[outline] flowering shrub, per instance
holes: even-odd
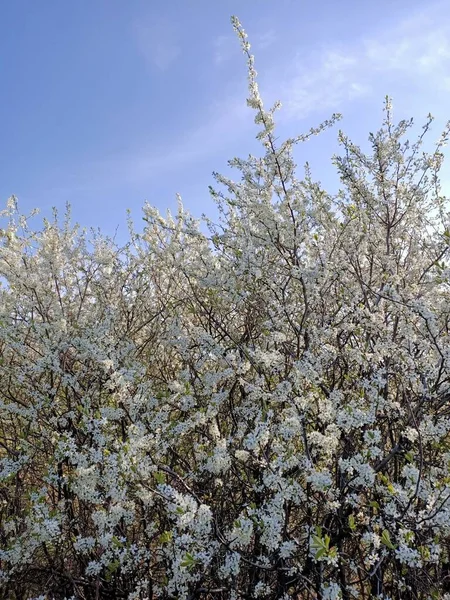
[[[234,19],[249,66],[249,104],[256,114],[264,156],[230,161],[243,175],[238,182],[216,175],[219,188],[210,190],[221,213],[218,225],[206,220],[207,234],[179,203],[178,215],[164,218],[148,204],[144,207],[145,231],[136,233],[131,223],[129,243],[120,248],[109,238],[87,233],[56,217],[35,232],[12,198],[3,214],[8,220],[0,250],[1,299],[0,312],[0,592],[1,600],[43,599],[194,599],[251,600],[386,598],[444,599],[450,588],[450,272],[448,264],[450,225],[448,200],[442,196],[438,178],[448,126],[432,155],[420,151],[431,117],[415,144],[403,140],[412,122],[393,123],[389,99],[381,131],[370,135],[371,153],[366,154],[339,132],[343,153],[334,159],[343,187],[335,197],[327,194],[306,169],[303,178],[297,179],[292,147],[336,122],[338,115],[306,135],[275,144],[274,111],[263,108],[246,34]]]

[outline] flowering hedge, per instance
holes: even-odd
[[[216,174],[219,187],[210,191],[220,211],[220,223],[206,221],[204,229],[179,206],[177,217],[163,217],[147,203],[144,208],[145,230],[138,235],[130,222],[129,242],[122,248],[99,234],[88,235],[69,222],[45,221],[42,231],[33,230],[12,197],[2,217],[9,219],[0,246],[0,488],[0,599],[195,599],[246,600],[410,598],[440,599],[450,590],[450,271],[447,264],[450,240],[449,201],[440,193],[439,176],[448,126],[432,154],[422,153],[421,144],[432,117],[415,143],[403,141],[411,122],[393,123],[390,101],[386,100],[383,127],[370,137],[370,155],[339,133],[342,155],[333,159],[341,179],[341,191],[333,197],[313,180],[309,169],[298,179],[291,148],[335,122],[338,115],[308,134],[276,144],[273,110],[266,111],[260,98],[249,44],[237,19],[232,20],[248,59],[250,107],[255,110],[264,156],[230,161],[243,175],[238,183]]]

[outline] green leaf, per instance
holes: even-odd
[[[391,541],[389,532],[385,529],[382,533],[381,537],[381,541],[384,545],[390,549],[395,550],[396,546]]]
[[[118,560],[113,560],[107,567],[108,571],[111,573],[113,573],[117,571],[120,566],[120,561]]]
[[[413,452],[409,452],[405,454],[405,456],[406,460],[410,463],[413,462],[414,458],[414,454]]]
[[[172,540],[173,536],[173,535],[172,531],[164,531],[159,537],[159,542],[160,544],[164,544],[168,543]]]
[[[181,563],[181,567],[188,568],[186,569],[190,570],[195,566],[197,561],[196,560],[190,553],[186,553],[185,557]]]
[[[355,518],[353,514],[350,514],[348,518],[349,527],[352,531],[356,530],[356,527]]]
[[[166,481],[166,477],[165,473],[159,472],[155,472],[153,475],[155,480],[157,483],[158,484],[164,484]]]

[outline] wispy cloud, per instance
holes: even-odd
[[[416,79],[420,77],[424,83],[432,81],[437,87],[448,89],[450,66],[450,23],[448,17],[440,20],[439,13],[433,18],[428,14],[421,12],[402,22],[397,28],[374,39],[365,40],[363,47],[364,57],[373,69],[379,71],[395,71]]]
[[[281,99],[284,108],[278,117],[280,123],[305,119],[324,111],[344,111],[349,104],[379,91],[381,83],[384,88],[387,81],[404,81],[417,85],[417,76],[425,88],[450,89],[450,24],[435,11],[433,17],[418,13],[385,31],[348,42],[313,47],[306,53],[299,53],[288,60],[272,55],[273,67],[258,61],[257,44],[251,39],[256,56],[256,67],[262,74],[260,79],[263,98],[270,100]],[[244,137],[252,127],[252,118],[245,102],[245,94],[240,86],[223,99],[210,98],[210,106],[203,113],[203,121],[196,126],[194,122],[164,147],[137,147],[127,155],[112,157],[96,167],[97,173],[115,173],[124,183],[137,183],[147,181],[169,170],[187,168],[213,154],[224,151],[233,142]],[[153,38],[140,28],[140,39],[149,60],[159,68],[167,68],[179,52],[175,35],[160,35]],[[215,40],[215,59],[216,64],[240,60],[239,49],[233,36],[223,36]],[[259,44],[271,44],[276,36],[268,31],[259,37]],[[166,42],[165,51],[160,53],[158,44]],[[280,70],[280,61],[284,68]]]
[[[236,52],[236,46],[237,48],[236,40],[231,36],[220,35],[216,38],[213,43],[214,49],[214,61],[217,66],[228,61]]]
[[[276,34],[274,30],[269,30],[262,32],[256,36],[254,43],[256,49],[262,50],[272,46],[276,42],[277,38]]]
[[[144,181],[173,168],[186,168],[226,147],[240,136],[248,123],[248,110],[245,100],[241,97],[230,97],[211,106],[202,125],[189,129],[177,139],[176,143],[170,144],[164,148],[159,148],[157,152],[153,149],[144,150],[124,160],[120,159],[120,165],[122,172],[130,182]]]
[[[205,112],[203,123],[199,126],[193,126],[183,132],[170,142],[165,144],[137,147],[127,154],[113,156],[89,165],[89,187],[91,191],[101,187],[114,186],[119,182],[126,185],[138,185],[175,170],[187,169],[194,164],[206,159],[233,144],[252,123],[248,118],[248,110],[244,97],[235,95],[231,95],[211,104]]]
[[[162,71],[166,71],[181,54],[181,49],[176,31],[171,23],[158,19],[158,21],[146,22],[135,22],[133,26],[136,43],[140,52],[149,64]]]
[[[284,103],[284,118],[304,119],[313,113],[329,109],[338,110],[344,103],[369,94],[371,90],[370,83],[359,77],[359,60],[357,55],[345,49],[328,49],[311,56],[305,61],[299,57],[293,62],[292,69],[294,74],[291,78],[287,78],[279,84],[280,95],[287,100]]]
[[[437,90],[450,90],[450,23],[448,17],[440,19],[440,9],[443,5],[438,4],[416,13],[387,30],[382,31],[370,37],[357,39],[351,43],[313,49],[310,53],[298,55],[288,66],[283,81],[277,81],[276,77],[267,82],[267,88],[278,89],[281,99],[285,98],[285,118],[304,118],[314,112],[326,109],[339,110],[348,102],[371,93],[393,76],[406,85],[432,86]]]
[[[312,48],[309,53],[297,53],[281,72],[278,60],[276,68],[265,69],[263,63],[261,82],[263,97],[281,98],[284,108],[279,118],[285,121],[303,119],[325,110],[339,111],[355,100],[369,96],[392,75],[414,82],[419,74],[427,84],[443,89],[450,81],[450,25],[447,20],[439,18],[439,11],[431,9],[424,12],[418,12],[386,30],[350,42]],[[203,125],[191,130],[171,148],[167,148],[165,153],[157,156],[149,152],[129,161],[128,172],[131,179],[150,176],[151,172],[168,163],[181,165],[191,163],[224,146],[232,135],[239,135],[236,122],[252,124],[241,90],[237,94],[220,103]],[[219,64],[238,57],[235,38],[231,35],[218,37],[215,41],[215,63]],[[268,30],[250,40],[256,55],[258,69],[258,45],[267,47],[275,41],[275,33]]]
[[[219,35],[213,42],[214,50],[214,60],[215,64],[219,65],[227,62],[239,54],[239,43],[235,35]],[[258,52],[266,49],[272,46],[276,41],[277,37],[275,31],[271,29],[267,29],[252,35],[251,40],[252,51]]]

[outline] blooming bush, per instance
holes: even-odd
[[[264,155],[230,161],[242,174],[238,182],[216,174],[218,188],[210,190],[220,212],[219,224],[205,219],[205,229],[179,206],[177,217],[163,217],[147,203],[144,208],[145,231],[137,234],[131,223],[129,241],[123,248],[99,234],[90,235],[56,216],[36,232],[11,198],[2,216],[8,220],[0,248],[1,301],[0,310],[0,596],[2,600],[43,599],[192,599],[251,600],[390,598],[444,599],[450,587],[450,272],[449,268],[450,212],[438,180],[448,126],[431,155],[420,150],[431,116],[415,144],[403,140],[412,122],[393,123],[390,101],[386,100],[383,127],[369,138],[372,152],[366,154],[340,132],[342,155],[334,158],[342,189],[332,197],[313,178],[308,167],[299,179],[292,156],[292,147],[336,122],[337,116],[303,136],[276,143],[274,112],[263,107],[247,39],[238,21],[234,21],[249,67],[249,105],[255,112]]]

